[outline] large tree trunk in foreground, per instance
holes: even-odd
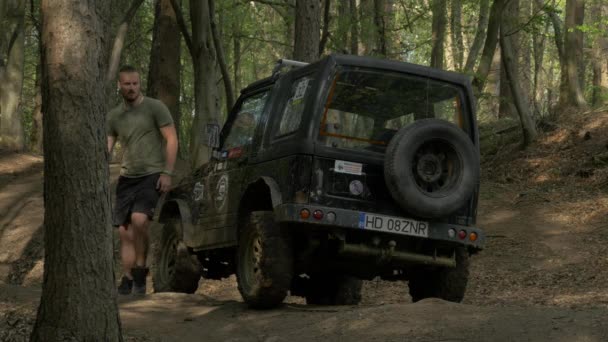
[[[0,17],[0,39],[0,84],[0,149],[6,149],[16,151],[20,151],[24,149],[24,132],[21,120],[21,110],[20,106],[23,83],[25,37],[24,32],[25,1],[16,1],[11,3],[1,5],[6,13]]]
[[[294,59],[299,61],[308,62],[313,62],[317,60],[319,56],[320,30],[320,2],[317,0],[296,0],[296,14],[295,27],[294,50]]]
[[[180,89],[181,49],[181,36],[174,11],[169,0],[157,0],[155,8],[155,20],[150,58],[147,91],[148,96],[161,100],[169,109],[175,124],[176,130],[179,135],[179,129],[181,118],[179,103]]]
[[[105,88],[105,76],[104,69],[108,46],[103,38],[109,16],[109,2],[101,1],[91,4],[75,0],[66,1],[44,0],[42,4],[43,24],[43,63],[44,149],[45,257],[43,291],[31,341],[122,341],[121,328],[116,299],[116,291],[113,268],[112,229],[110,225],[110,201],[108,189],[108,157],[105,132]]]

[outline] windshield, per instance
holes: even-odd
[[[381,152],[398,130],[417,120],[428,118],[436,118],[446,120],[462,127],[461,91],[456,87],[449,84],[405,74],[361,69],[349,69],[338,72],[332,84],[322,120],[319,139],[321,143],[327,146],[342,148],[367,148]]]

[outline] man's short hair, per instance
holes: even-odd
[[[119,73],[127,72],[128,73],[133,73],[131,72],[139,73],[139,71],[134,67],[130,65],[124,65],[119,69]]]

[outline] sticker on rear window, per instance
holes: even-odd
[[[335,163],[334,168],[334,172],[341,173],[357,175],[361,175],[362,173],[362,164],[358,163],[339,160],[336,160]]]

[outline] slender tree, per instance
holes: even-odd
[[[474,80],[473,82],[479,93],[483,91],[486,79],[490,70],[490,68],[498,42],[498,36],[505,0],[494,0],[491,7],[488,28],[483,50]]]
[[[464,44],[462,30],[462,0],[451,0],[451,12],[450,21],[452,40],[452,54],[454,57],[454,61],[455,67],[459,70],[463,68],[464,58]]]
[[[565,35],[564,50],[564,56],[565,68],[561,71],[566,73],[566,93],[560,95],[560,106],[565,107],[569,106],[578,107],[586,106],[586,102],[583,93],[581,80],[583,77],[582,69],[583,57],[583,41],[584,33],[577,27],[584,24],[584,0],[567,0],[566,5]]]
[[[36,321],[31,337],[31,341],[122,341],[121,328],[117,305],[113,268],[112,233],[110,225],[110,201],[108,187],[108,156],[105,132],[105,88],[105,70],[108,47],[104,38],[109,19],[110,3],[105,1],[93,2],[43,0],[41,7],[42,14],[43,70],[43,104],[45,109],[44,132],[44,197],[45,257],[43,290]]]
[[[23,84],[25,36],[24,31],[25,1],[9,1],[1,5],[4,14],[0,13],[0,55],[0,148],[16,151],[24,150],[24,132],[22,124],[21,109],[20,103]]]
[[[444,64],[444,44],[446,31],[447,17],[447,13],[446,0],[431,0],[433,17],[432,22],[432,39],[431,66],[437,68],[442,69]]]
[[[160,100],[167,106],[170,111],[174,121],[177,133],[179,130],[181,118],[179,103],[180,92],[181,46],[181,36],[174,11],[169,0],[157,0],[155,6],[155,15],[151,50],[147,84],[147,95]]]
[[[480,6],[479,15],[478,19],[476,32],[471,46],[469,52],[464,69],[467,72],[472,72],[482,47],[483,47],[484,41],[486,34],[486,30],[488,26],[490,7],[490,0],[480,0]]]
[[[120,24],[115,37],[110,58],[109,65],[106,76],[107,81],[113,81],[115,78],[117,73],[121,58],[122,51],[124,46],[128,30],[130,23],[135,15],[137,11],[143,2],[143,0],[133,0],[130,7],[125,14]]]
[[[318,0],[296,0],[295,34],[294,43],[294,59],[306,62],[313,62],[317,60],[319,55],[320,35],[320,25],[319,18],[321,17],[320,12],[320,4]]]

